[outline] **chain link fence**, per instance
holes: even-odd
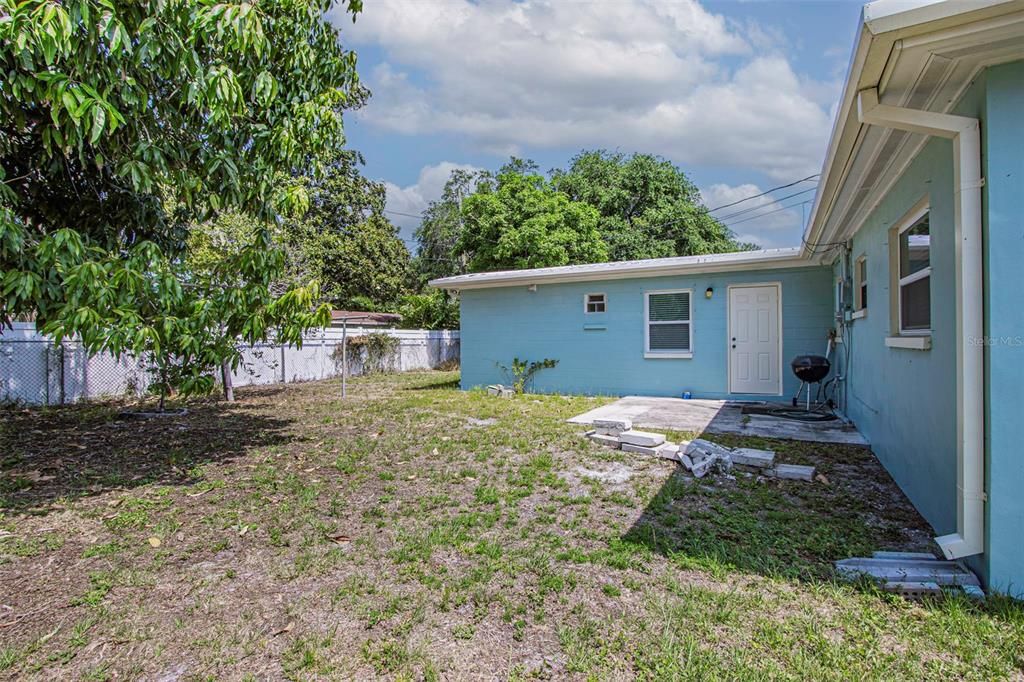
[[[0,405],[60,405],[90,398],[139,396],[145,393],[150,383],[150,374],[144,363],[128,355],[118,358],[106,352],[90,356],[79,344],[68,342],[57,345],[49,338],[39,334],[31,323],[15,323],[13,328],[0,333]],[[302,348],[267,343],[245,348],[242,353],[242,362],[233,375],[233,385],[239,386],[312,380],[329,378],[341,375],[340,353],[341,329],[329,328],[312,334],[305,339]],[[395,330],[360,329],[356,327],[348,330],[349,338],[378,330],[400,339],[398,349],[390,365],[397,371],[433,368],[459,361],[459,331]],[[358,356],[350,356],[349,375],[356,375],[363,371]]]

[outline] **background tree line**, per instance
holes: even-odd
[[[276,236],[288,255],[287,282],[319,281],[323,298],[337,308],[368,309],[403,313],[406,325],[455,327],[458,323],[457,303],[445,294],[427,289],[428,280],[464,273],[728,252],[755,247],[736,241],[731,231],[708,213],[693,182],[671,162],[649,154],[625,155],[601,150],[580,152],[567,167],[542,175],[534,162],[514,158],[496,171],[453,170],[440,198],[428,206],[415,233],[415,253],[410,253],[396,226],[387,218],[385,186],[361,175],[362,156],[348,150],[329,166],[325,178],[307,183],[311,206],[305,215],[284,222]]]

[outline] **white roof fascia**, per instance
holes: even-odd
[[[533,269],[468,274],[433,280],[428,283],[432,288],[457,290],[522,285],[590,281],[725,272],[809,267],[816,264],[801,256],[799,247],[790,248],[705,255],[578,265]]]

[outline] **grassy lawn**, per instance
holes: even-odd
[[[239,390],[239,403],[195,402],[185,417],[119,421],[115,404],[7,412],[0,426],[0,676],[45,679],[508,679],[1021,678],[1024,670],[1024,607],[999,597],[980,605],[956,597],[916,604],[863,586],[835,583],[829,561],[883,549],[926,549],[931,532],[866,449],[716,436],[723,444],[773,447],[782,461],[815,464],[829,482],[766,481],[740,476],[693,481],[669,463],[591,445],[567,419],[607,399],[524,395],[508,401],[459,391],[455,374],[412,373],[354,380],[343,403],[337,381]]]

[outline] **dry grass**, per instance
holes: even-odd
[[[564,419],[597,405],[602,399],[525,396],[506,401],[456,390],[454,374],[422,373],[357,379],[344,403],[336,381],[241,391],[235,406],[205,400],[190,405],[187,417],[120,422],[113,404],[6,413],[0,435],[0,675],[32,679],[351,679],[551,679],[1019,678],[1024,664],[1024,616],[1019,604],[996,598],[981,606],[956,598],[918,604],[833,581],[829,561],[878,549],[921,549],[930,532],[868,452],[857,448],[745,440],[778,449],[786,461],[815,463],[830,484],[739,478],[694,482],[671,465],[586,443]],[[617,472],[629,480],[602,483],[592,472]]]

